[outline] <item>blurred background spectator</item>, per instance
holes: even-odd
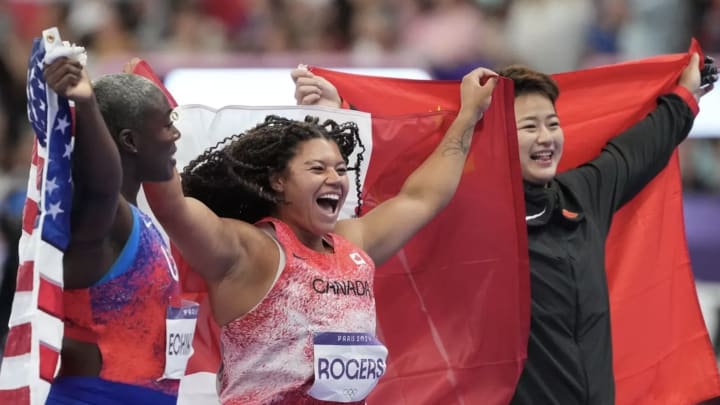
[[[327,67],[421,67],[438,79],[457,79],[479,64],[493,68],[518,62],[552,73],[685,50],[692,36],[698,37],[707,53],[720,54],[720,0],[157,0],[0,0],[0,187],[0,264],[0,331],[4,335],[17,264],[17,242],[32,137],[25,114],[24,74],[31,41],[45,27],[58,26],[64,38],[88,48],[92,76],[118,71],[129,58],[137,55],[148,59],[161,76],[178,67],[292,67],[301,61]],[[720,131],[709,138],[688,139],[681,148],[688,237],[701,296],[713,338],[718,336],[717,314],[720,309],[720,185]]]

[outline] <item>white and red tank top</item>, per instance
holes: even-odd
[[[220,398],[223,405],[282,404],[329,404],[310,397],[307,393],[314,380],[313,340],[316,333],[339,332],[375,334],[376,314],[373,291],[374,263],[366,253],[338,235],[330,234],[326,238],[333,248],[333,253],[317,252],[303,245],[287,225],[275,219],[264,219],[257,224],[269,223],[273,225],[277,239],[284,253],[285,265],[275,283],[263,300],[252,311],[220,328],[224,367],[220,373]]]

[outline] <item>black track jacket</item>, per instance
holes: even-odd
[[[585,165],[558,175],[546,187],[525,184],[531,282],[531,325],[527,360],[511,405],[613,405],[615,400],[608,289],[605,270],[605,244],[613,214],[634,196],[666,166],[676,146],[688,136],[698,105],[686,89],[679,87],[672,93],[659,97],[657,108],[644,119],[608,142],[598,157]]]

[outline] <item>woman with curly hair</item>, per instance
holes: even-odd
[[[357,127],[352,123],[339,124],[308,118],[304,122],[269,116],[264,122],[209,149],[182,171],[182,189],[178,175],[168,182],[145,184],[149,205],[190,267],[206,280],[214,317],[221,327],[223,369],[219,374],[222,404],[313,403],[343,402],[362,403],[384,372],[387,350],[375,337],[376,318],[373,285],[374,267],[386,261],[450,201],[460,181],[475,125],[489,105],[497,79],[494,72],[480,68],[466,75],[461,86],[461,110],[434,152],[411,174],[398,194],[361,217],[338,221],[338,215],[349,190],[348,170],[359,170],[359,161],[350,169],[348,157],[359,144]]]

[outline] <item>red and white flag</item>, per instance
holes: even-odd
[[[529,280],[522,191],[513,113],[512,83],[504,79],[497,87],[492,105],[478,126],[459,189],[448,207],[412,239],[394,259],[377,269],[375,285],[379,337],[389,348],[389,369],[368,402],[378,404],[505,404],[511,397],[524,363],[529,325]],[[370,115],[364,112],[313,107],[227,107],[216,110],[208,106],[179,106],[176,125],[183,135],[179,141],[176,156],[179,168],[222,139],[255,126],[271,114],[297,119],[310,115],[339,122],[353,121],[358,124],[365,152],[360,173],[364,213],[397,193],[407,177],[435,148],[455,116],[457,110],[436,108],[416,114],[397,116]],[[219,367],[218,329],[206,307],[200,314],[194,343],[195,353],[188,364],[187,375],[180,383],[179,405],[217,401],[215,374]],[[203,294],[204,287],[201,279],[184,265],[182,258],[176,255],[184,290],[189,294]],[[351,190],[342,212],[344,217],[353,215],[357,201],[355,192]],[[451,84],[453,97],[459,98],[459,86]]]
[[[53,28],[43,31],[43,38],[35,39],[28,67],[27,80],[28,116],[36,135],[23,215],[22,235],[19,242],[19,265],[16,290],[9,324],[10,328],[0,371],[0,404],[39,405],[44,404],[58,366],[63,334],[63,252],[68,246],[70,235],[70,216],[72,199],[71,162],[73,144],[72,133],[72,113],[67,99],[60,97],[46,85],[43,76],[44,63],[49,62],[60,52],[64,56],[73,56],[79,48],[66,47],[63,51],[58,30]]]
[[[616,388],[616,404],[621,405],[693,404],[720,395],[720,381],[714,353],[699,308],[686,244],[682,206],[682,189],[677,153],[665,169],[638,195],[616,214],[606,246],[606,266],[610,293],[613,357]],[[560,171],[573,168],[595,157],[608,140],[640,120],[656,107],[658,96],[671,91],[690,58],[690,52],[703,52],[694,40],[688,53],[670,55],[554,75],[561,91],[557,107],[566,137]],[[458,108],[457,83],[385,79],[354,75],[320,69],[312,70],[331,81],[345,99],[361,110],[377,114],[409,114],[441,108]],[[435,404],[424,397],[415,395],[416,391],[409,383],[401,396],[409,402],[379,402],[384,403]],[[485,198],[495,198],[497,190],[492,183],[477,182],[474,189]],[[488,335],[505,333],[504,329],[496,329],[493,319],[482,324]],[[495,288],[505,288],[499,284],[489,284],[487,288],[478,291],[478,295],[492,295]],[[476,342],[456,341],[457,345],[479,344],[479,351],[492,348],[480,340]],[[490,247],[474,240],[471,244],[479,251]],[[490,139],[475,138],[474,143],[486,146]],[[387,380],[380,383],[377,393],[383,396],[383,383],[388,384]],[[484,310],[488,312],[496,311],[490,303]],[[498,233],[496,238],[506,238],[506,234]],[[472,403],[492,403],[483,399]],[[497,175],[488,171],[490,178]]]

